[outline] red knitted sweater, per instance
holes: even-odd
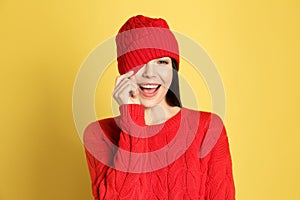
[[[120,199],[141,200],[164,200],[168,199],[175,200],[189,199],[212,200],[235,200],[235,191],[232,173],[232,165],[228,141],[225,128],[220,117],[212,113],[183,108],[174,116],[164,123],[156,125],[145,125],[143,106],[135,104],[125,104],[120,107],[120,116],[101,120],[92,123],[85,129],[84,140],[85,150],[92,183],[92,189],[95,200],[105,199],[110,200]]]

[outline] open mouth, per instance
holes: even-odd
[[[161,85],[159,84],[141,84],[139,85],[140,91],[141,92],[143,96],[148,97],[150,97],[155,96]]]

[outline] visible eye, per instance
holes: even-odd
[[[159,59],[158,64],[166,64],[166,65],[170,63],[166,60],[160,60]]]

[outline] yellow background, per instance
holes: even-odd
[[[89,175],[82,145],[75,128],[72,113],[72,89],[78,71],[82,62],[99,43],[116,34],[121,25],[130,17],[137,14],[142,14],[154,17],[161,17],[167,20],[171,28],[192,38],[206,50],[217,66],[222,78],[226,93],[226,110],[225,123],[230,140],[237,199],[246,200],[296,200],[300,199],[300,190],[299,121],[299,51],[299,19],[300,15],[299,2],[295,0],[245,1],[232,0],[226,1],[161,1],[130,0],[92,1],[88,0],[82,1],[43,1],[31,0],[27,1],[4,0],[0,1],[0,49],[1,69],[0,76],[1,100],[0,109],[1,113],[0,142],[0,200],[15,200],[92,199]],[[208,100],[203,100],[204,109],[209,109]],[[180,73],[187,73],[183,66]],[[110,74],[114,75],[116,71],[112,70]],[[98,103],[96,107],[98,112],[100,108]],[[103,115],[108,115],[107,109]],[[96,99],[100,99],[98,92]]]

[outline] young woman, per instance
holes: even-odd
[[[104,119],[92,123],[85,129],[84,141],[89,170],[91,175],[93,196],[95,200],[110,199],[139,199],[144,200],[149,199],[173,199],[230,200],[235,199],[235,191],[232,173],[232,165],[228,141],[225,128],[220,117],[212,113],[193,110],[183,107],[180,100],[178,77],[179,63],[179,51],[177,42],[165,20],[138,15],[129,19],[120,29],[116,38],[118,58],[118,69],[121,75],[116,80],[113,97],[119,105],[120,116]]]

